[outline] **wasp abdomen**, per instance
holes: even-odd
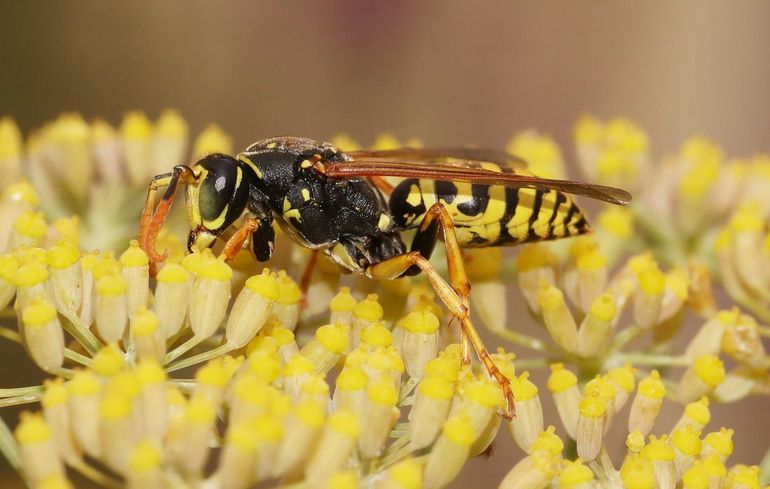
[[[587,222],[581,210],[567,194],[553,190],[540,190],[458,182],[438,181],[423,179],[406,179],[395,187],[389,201],[390,211],[400,228],[407,229],[419,226],[427,211],[433,204],[440,203],[447,209],[453,220],[460,245],[466,247],[501,246],[531,241],[547,240],[582,234],[589,230]]]

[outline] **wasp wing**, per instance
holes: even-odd
[[[414,160],[391,160],[386,158],[370,157],[371,152],[355,152],[349,154],[352,160],[340,162],[324,162],[324,173],[330,177],[340,178],[361,177],[388,177],[421,178],[448,181],[461,181],[491,185],[497,185],[538,189],[548,189],[591,198],[619,205],[627,205],[631,200],[631,195],[624,190],[612,187],[566,180],[550,179],[537,177],[511,165],[504,165],[500,162],[490,162],[486,160],[436,161]],[[443,155],[445,159],[455,157]]]
[[[346,152],[352,159],[357,160],[382,159],[392,161],[414,161],[455,163],[486,162],[494,163],[508,169],[526,171],[527,165],[525,161],[504,151],[484,148],[419,148],[406,147],[384,150],[360,151]]]

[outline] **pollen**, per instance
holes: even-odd
[[[157,276],[158,281],[166,283],[185,283],[189,280],[189,275],[185,267],[174,263],[169,263],[163,266]]]
[[[665,396],[665,387],[660,378],[660,373],[656,370],[652,370],[648,376],[639,382],[639,393],[647,397],[661,399]]]
[[[704,355],[697,358],[694,365],[695,371],[699,378],[705,383],[713,387],[717,386],[723,382],[725,378],[725,368],[723,363],[716,355]]]
[[[131,470],[140,473],[144,473],[152,471],[158,468],[162,461],[162,452],[155,442],[149,440],[145,440],[138,443],[132,452],[129,464]]]
[[[80,258],[81,254],[79,249],[67,240],[62,240],[48,250],[47,257],[47,262],[48,266],[54,269],[61,270],[68,268],[77,262]]]
[[[276,276],[270,272],[266,267],[262,272],[262,273],[251,277],[246,281],[245,286],[250,290],[270,300],[274,301],[278,299],[279,295],[279,285]]]
[[[356,416],[351,412],[344,410],[338,410],[331,414],[328,420],[329,425],[333,430],[350,438],[358,438],[362,429],[361,425]]]
[[[18,217],[14,224],[14,228],[16,232],[26,237],[33,239],[40,239],[44,237],[48,229],[44,216],[41,212],[26,211]]]
[[[22,321],[26,327],[30,327],[43,326],[53,321],[56,316],[56,310],[52,305],[41,299],[36,299],[22,311]]]
[[[523,401],[534,399],[538,394],[537,386],[533,382],[529,380],[529,372],[525,371],[519,376],[511,379],[511,388],[514,394],[514,398]]]
[[[202,155],[214,153],[218,153],[231,154],[233,146],[232,138],[224,132],[222,128],[216,124],[208,124],[205,128],[196,138],[193,144],[193,155]]]
[[[146,253],[140,248],[137,240],[131,240],[129,248],[122,253],[119,259],[122,266],[127,267],[142,267],[148,265],[149,259]]]
[[[577,378],[574,373],[564,368],[564,364],[560,363],[551,364],[551,373],[547,382],[547,386],[550,391],[555,393],[564,391],[577,384]]]
[[[443,430],[444,435],[455,444],[462,446],[469,446],[476,440],[476,435],[473,429],[470,418],[466,415],[459,415],[449,419],[444,425]]]
[[[135,111],[130,111],[125,114],[120,127],[120,132],[122,137],[131,140],[142,140],[149,139],[152,134],[152,124],[143,112]]]
[[[9,117],[2,117],[0,120],[0,159],[6,159],[19,156],[21,154],[22,146],[22,136],[20,131],[14,120]]]
[[[570,489],[582,487],[586,484],[590,483],[594,478],[593,472],[579,459],[573,462],[571,461],[565,461],[565,465],[562,470],[559,476],[559,488],[564,489]]]
[[[429,334],[435,332],[439,326],[439,320],[433,313],[424,311],[415,311],[406,316],[406,317],[403,321],[402,326],[408,331],[415,333]]]
[[[110,377],[115,375],[120,372],[124,365],[124,361],[122,353],[115,344],[109,344],[98,351],[96,355],[94,356],[92,366],[94,372],[103,377]]]
[[[352,311],[356,308],[357,302],[351,293],[349,287],[341,287],[339,291],[332,299],[329,305],[330,311],[335,312]]]
[[[598,389],[587,392],[581,401],[579,407],[581,415],[590,418],[595,419],[603,417],[606,411],[606,405]]]
[[[43,283],[48,279],[49,275],[48,271],[45,266],[39,263],[33,261],[22,264],[17,268],[13,278],[13,283],[19,287],[31,287]]]
[[[301,299],[301,291],[298,284],[287,275],[284,271],[280,271],[277,277],[278,295],[276,302],[283,304],[296,304]]]
[[[50,426],[44,420],[42,416],[34,414],[26,413],[22,415],[21,421],[15,431],[15,435],[17,440],[21,445],[25,445],[45,442],[51,439],[53,435]]]
[[[368,321],[377,321],[381,319],[384,313],[382,306],[379,303],[377,294],[369,294],[366,298],[357,304],[354,309],[354,317]]]
[[[156,132],[160,137],[177,138],[186,138],[188,131],[188,127],[186,122],[177,110],[165,109],[161,113],[156,123]]]

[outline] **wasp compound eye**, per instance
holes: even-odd
[[[204,221],[215,221],[226,213],[227,208],[234,195],[238,178],[238,162],[229,156],[221,155],[210,155],[200,162],[200,166],[206,171],[199,189],[199,207],[201,216]]]

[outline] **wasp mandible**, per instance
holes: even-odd
[[[391,150],[342,152],[332,144],[296,137],[276,137],[254,143],[236,157],[215,153],[204,157],[190,167],[182,165],[152,179],[140,224],[140,243],[154,266],[165,259],[153,246],[180,184],[187,184],[187,208],[190,231],[188,243],[189,250],[209,247],[237,222],[241,225],[226,241],[222,253],[229,260],[247,243],[256,260],[269,261],[275,247],[274,221],[298,244],[324,254],[343,269],[377,279],[394,279],[424,272],[441,301],[462,326],[462,362],[471,363],[471,347],[490,374],[500,384],[507,402],[505,417],[514,416],[514,400],[509,382],[492,361],[469,316],[468,300],[471,287],[462,261],[461,247],[500,246],[572,236],[589,232],[588,222],[569,194],[586,196],[616,204],[627,204],[632,196],[620,189],[571,181],[539,178],[527,172],[525,163],[503,152],[469,148],[447,149],[404,148]],[[445,280],[428,262],[440,234],[446,249],[449,280]],[[405,244],[401,232],[416,229],[411,246]],[[156,192],[163,187],[167,188],[156,208]],[[403,177],[395,187],[385,177]]]

